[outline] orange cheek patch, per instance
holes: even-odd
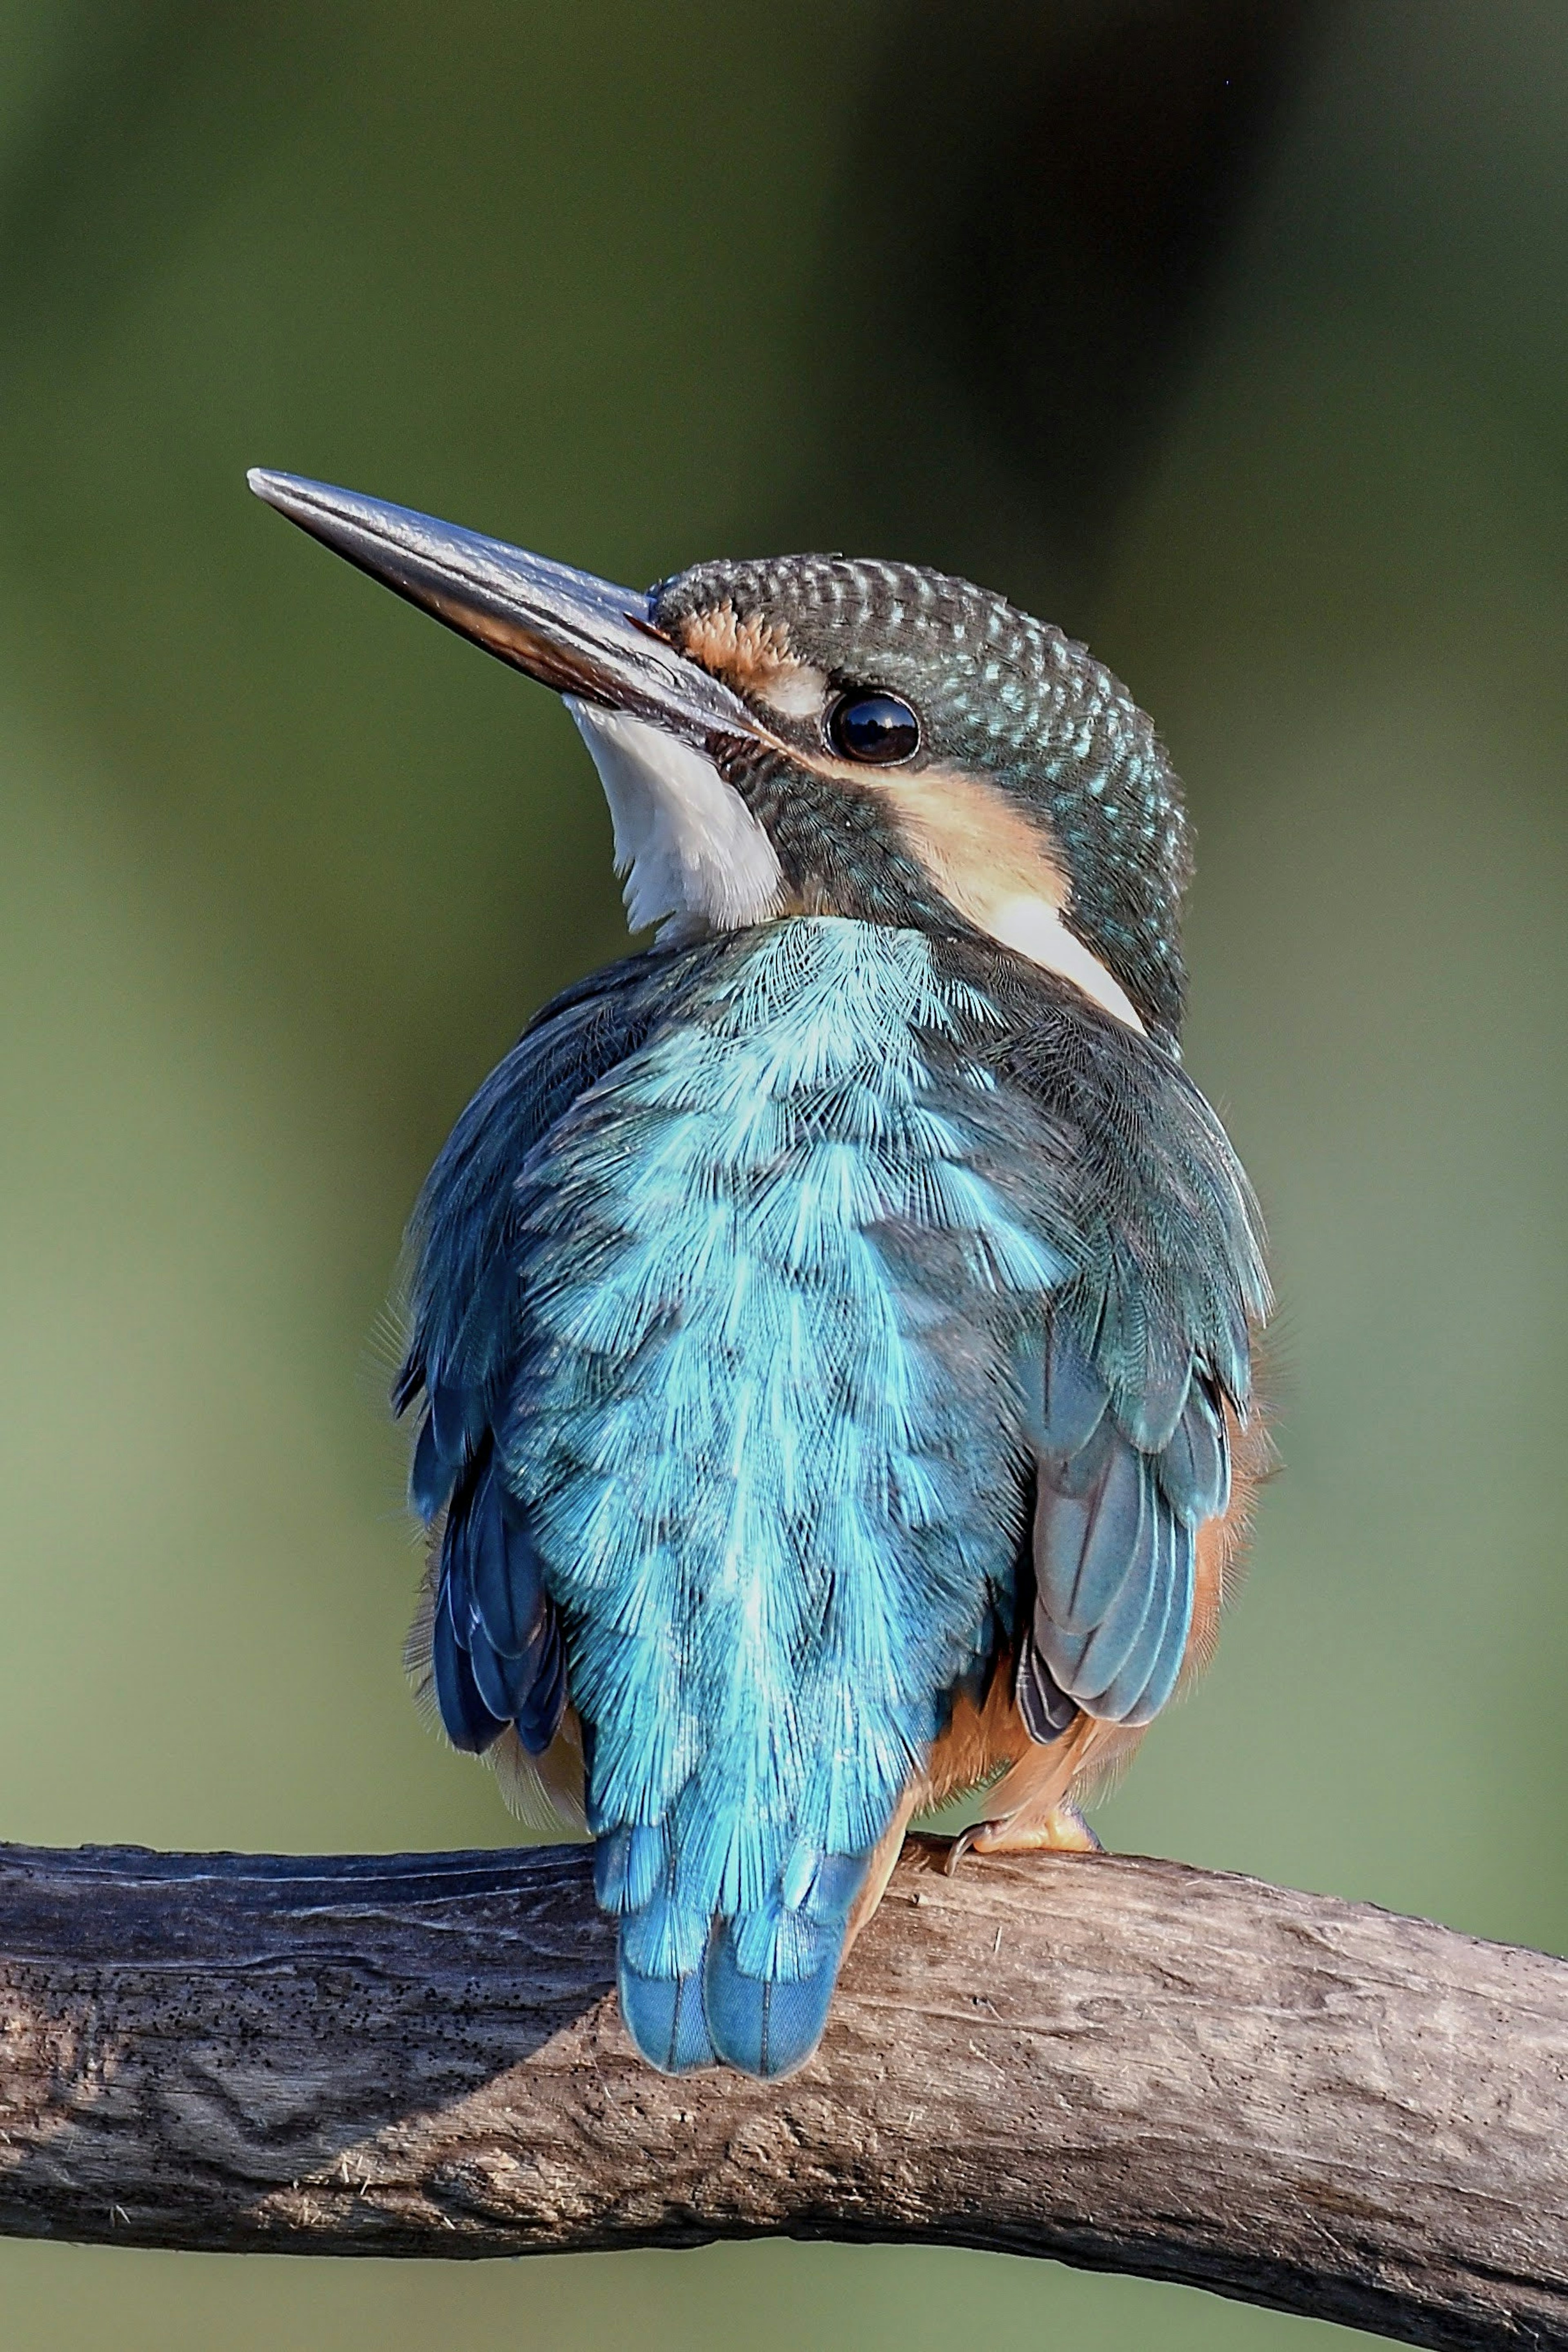
[[[685,655],[743,695],[766,702],[788,716],[806,717],[821,708],[826,683],[821,672],[790,652],[788,625],[780,621],[765,621],[754,614],[741,620],[727,598],[722,604],[688,615],[681,625],[680,643]]]
[[[908,775],[864,772],[865,780],[893,804],[906,838],[946,898],[984,929],[992,929],[995,911],[1012,898],[1033,898],[1061,913],[1067,902],[1068,887],[1048,835],[987,781],[961,770],[934,768]]]

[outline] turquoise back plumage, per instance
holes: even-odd
[[[688,950],[632,959],[559,1003],[479,1095],[436,1167],[420,1215],[414,1338],[402,1397],[427,1391],[414,1490],[428,1516],[449,1504],[433,1645],[438,1699],[455,1739],[482,1748],[509,1722],[537,1752],[552,1737],[567,1691],[582,1721],[600,1899],[620,1920],[622,2006],[644,2053],[667,2069],[722,2059],[762,2074],[787,2072],[820,2036],[851,1909],[873,1851],[963,1685],[980,1685],[1003,1643],[1021,1639],[1020,1704],[1040,1738],[1071,1718],[1085,1675],[1130,1721],[1169,1693],[1191,1618],[1192,1530],[1220,1498],[1223,1397],[1245,1399],[1249,1282],[1262,1296],[1246,1189],[1217,1125],[1172,1058],[1048,980],[1017,1001],[983,956],[913,930],[827,918],[793,919]],[[1054,1512],[1052,1557],[1031,1571],[1028,1535]]]
[[[790,2053],[764,2046],[763,1988],[810,1982],[825,2007],[848,1907],[864,1864],[937,1728],[944,1696],[987,1655],[1009,1601],[1022,1515],[1018,1506],[1017,1409],[977,1412],[933,1337],[947,1306],[897,1278],[876,1237],[884,1227],[939,1233],[964,1255],[994,1384],[1007,1366],[1005,1338],[1067,1271],[976,1169],[973,1122],[995,1086],[979,1064],[955,1052],[957,1011],[920,935],[821,919],[772,928],[706,982],[678,1022],[588,1090],[522,1188],[527,1284],[522,1391],[500,1441],[509,1485],[526,1507],[568,1634],[571,1690],[592,1730],[590,1825],[601,1839],[601,1894],[622,1916],[622,1991],[635,2026],[650,2002],[641,1987],[695,1978],[710,1964],[706,2009],[719,2053],[758,2066]],[[930,1056],[949,1063],[939,1108]]]

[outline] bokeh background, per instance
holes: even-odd
[[[1286,1470],[1266,1498],[1250,1581],[1202,1696],[1159,1727],[1100,1824],[1112,1843],[1409,1908],[1481,1934],[1564,1948],[1568,1622],[1563,1513],[1568,1285],[1563,1032],[1568,1005],[1568,40],[1554,0],[794,0],[794,5],[462,0],[0,0],[0,1835],[329,1850],[507,1841],[488,1776],[440,1749],[407,1703],[398,1656],[417,1570],[384,1404],[386,1297],[411,1197],[455,1110],[545,994],[617,949],[621,917],[595,780],[555,702],[372,589],[246,497],[243,467],[261,461],[372,490],[639,583],[706,554],[830,544],[967,570],[1088,637],[1156,714],[1186,778],[1199,835],[1189,1063],[1225,1111],[1268,1206],[1284,1308],[1275,1375]],[[1325,2330],[1173,2290],[980,2255],[774,2245],[498,2266],[308,2263],[0,2245],[5,2346],[415,2347],[437,2341],[778,2347],[1283,2347]]]

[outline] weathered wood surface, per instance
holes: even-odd
[[[1150,1861],[1093,1857],[971,1863],[948,1879],[925,1848],[905,1854],[881,1915],[848,1966],[823,2051],[799,2077],[768,2088],[726,2074],[668,2082],[636,2061],[609,1997],[613,1956],[580,1849],[340,1859],[161,1855],[124,1849],[58,1853],[0,1847],[0,2231],[168,2247],[446,2256],[671,2245],[758,2233],[963,2243],[1171,2278],[1432,2346],[1568,2346],[1568,1964],[1346,1904]]]

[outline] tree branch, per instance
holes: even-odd
[[[1090,1856],[972,1863],[949,1880],[918,1843],[902,1862],[881,1915],[848,1965],[822,2052],[799,2077],[768,2087],[727,2074],[667,2081],[633,2057],[610,1997],[613,1950],[580,1849],[319,1860],[0,1848],[0,2232],[170,2247],[444,2256],[675,2245],[756,2234],[960,2243],[1165,2277],[1435,2347],[1568,2346],[1568,1964],[1370,1909],[1155,1862]]]

